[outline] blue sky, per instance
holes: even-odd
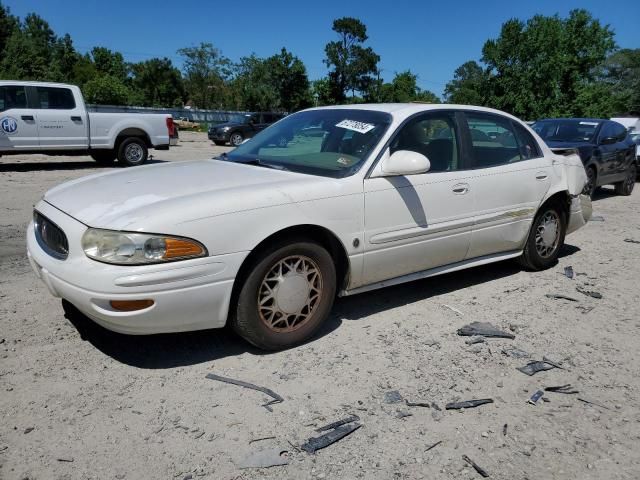
[[[180,67],[177,49],[198,44],[203,41],[212,43],[233,61],[253,52],[260,56],[271,56],[283,46],[305,61],[311,80],[325,76],[327,70],[323,63],[325,44],[336,37],[331,28],[333,19],[345,16],[353,16],[361,19],[367,26],[370,46],[381,56],[382,77],[389,81],[395,73],[409,69],[418,75],[419,85],[440,95],[456,67],[470,59],[480,59],[483,42],[498,35],[503,22],[513,17],[525,19],[537,14],[566,16],[572,8],[585,8],[603,23],[610,25],[615,32],[617,45],[624,48],[640,48],[640,0],[596,1],[500,1],[410,2],[405,0],[357,2],[326,0],[315,2],[263,0],[201,2],[150,0],[62,0],[0,0],[16,15],[23,17],[30,12],[36,12],[47,20],[58,35],[70,33],[77,49],[84,52],[95,46],[102,46],[122,52],[126,60],[133,62],[157,56],[170,58]]]

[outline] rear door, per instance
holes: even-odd
[[[24,150],[39,149],[39,144],[37,122],[37,114],[35,110],[28,108],[27,93],[26,87],[22,85],[2,85],[0,88],[0,151]]]
[[[466,111],[465,116],[469,130],[471,159],[475,174],[473,180],[475,217],[468,258],[520,250],[528,234],[529,229],[538,207],[550,186],[552,171],[551,160],[544,157],[539,146],[531,134],[522,125],[498,114],[470,111]]]
[[[88,147],[88,132],[84,107],[77,105],[71,88],[38,86],[34,87],[38,111],[38,131],[41,149],[82,149]]]

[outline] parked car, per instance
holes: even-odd
[[[588,178],[577,154],[555,155],[533,131],[513,116],[488,108],[421,104],[383,104],[316,108],[290,115],[218,159],[152,165],[139,172],[122,171],[75,180],[49,190],[37,205],[27,235],[28,255],[34,270],[54,296],[58,296],[104,327],[128,334],[172,332],[223,327],[227,322],[250,343],[265,349],[279,349],[298,344],[310,338],[328,317],[336,294],[344,296],[507,259],[517,258],[527,269],[538,270],[554,266],[566,235],[585,225],[591,214],[591,200],[581,193]],[[472,141],[472,128],[495,134],[496,140]],[[310,128],[323,128],[324,135],[307,135]],[[284,146],[279,143],[282,137],[291,138]]]
[[[187,117],[176,117],[178,118],[174,118],[174,124],[180,129],[190,129],[195,130],[199,129],[200,124]]]
[[[613,184],[618,195],[631,195],[635,184],[637,172],[637,166],[635,160],[635,144],[629,136],[626,128],[619,123],[604,119],[568,118],[539,120],[532,127],[552,149],[576,149],[582,159],[588,178],[585,193],[591,196],[598,186]]]
[[[0,156],[5,155],[32,153],[52,155],[89,155],[99,163],[113,163],[116,159],[125,166],[141,165],[147,160],[149,147],[167,151],[174,128],[171,115],[165,114],[96,113],[87,111],[80,89],[76,86],[56,83],[13,81],[0,81]]]
[[[252,137],[262,130],[274,123],[283,118],[284,114],[269,112],[260,112],[241,115],[234,115],[228,122],[211,126],[208,131],[208,137],[217,145],[221,146],[229,143],[233,146],[238,146],[245,140]]]

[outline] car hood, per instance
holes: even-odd
[[[217,160],[189,161],[139,167],[90,176],[65,183],[50,190],[44,196],[45,201],[90,227],[136,231],[156,231],[157,227],[186,223],[204,218],[241,211],[293,203],[344,194],[344,183],[336,179]]]
[[[210,126],[211,131],[219,128],[230,127],[235,127],[244,125],[243,123],[233,122],[228,122],[224,123],[218,124]]]

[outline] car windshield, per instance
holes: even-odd
[[[579,120],[560,119],[556,120],[546,120],[535,122],[532,126],[533,130],[545,141],[566,142],[589,142],[593,141],[595,133],[600,123],[599,121],[585,120]]]
[[[321,109],[301,112],[289,116],[262,131],[253,138],[226,155],[223,160],[269,166],[305,173],[339,178],[351,175],[358,170],[378,143],[391,122],[391,115],[382,112],[353,109]]]
[[[247,123],[250,117],[249,115],[237,114],[233,115],[230,115],[226,123],[238,123],[242,124]]]

